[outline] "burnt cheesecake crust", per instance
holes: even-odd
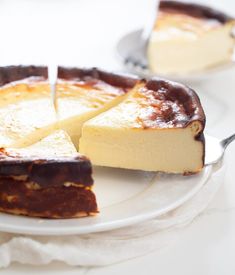
[[[148,81],[146,83],[143,87],[140,92],[144,97],[148,106],[152,106],[154,108],[152,114],[143,120],[144,127],[148,128],[148,123],[150,122],[149,127],[168,128],[176,127],[181,128],[187,127],[190,123],[197,122],[201,124],[199,135],[202,134],[205,127],[205,115],[203,109],[202,109],[200,100],[195,91],[186,86],[173,81],[170,81],[155,77]]]
[[[95,195],[92,191],[93,184],[91,163],[87,158],[77,153],[68,136],[62,131],[58,131],[50,136],[29,147],[20,149],[14,148],[0,148],[0,210],[4,212],[38,217],[53,218],[69,218],[93,215],[98,212]],[[46,146],[53,148],[47,150]],[[60,146],[64,146],[63,150]]]
[[[59,159],[39,159],[35,158],[30,160],[14,157],[6,156],[3,150],[0,154],[0,210],[4,212],[38,217],[53,218],[72,218],[93,215],[98,212],[95,196],[91,189],[93,182],[91,175],[91,165],[88,159],[79,157]]]
[[[0,86],[2,86],[11,82],[17,81],[20,80],[30,77],[40,77],[45,80],[48,79],[48,70],[46,66],[34,66],[30,65],[32,66],[12,66],[0,67]]]
[[[133,88],[139,79],[139,78],[133,75],[129,75],[125,74],[108,72],[94,67],[89,69],[85,68],[65,67],[59,66],[58,69],[58,79],[69,80],[82,81],[88,85],[94,85],[98,82],[101,81],[105,83],[115,87],[119,87],[123,92],[128,92],[128,88],[129,89]]]

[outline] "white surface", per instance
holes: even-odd
[[[11,215],[0,213],[0,231],[7,232],[29,234],[54,235],[58,236],[76,234],[84,234],[115,229],[135,224],[140,222],[144,222],[149,219],[157,217],[181,205],[191,198],[199,191],[210,176],[211,172],[211,166],[206,166],[200,174],[194,175],[188,177],[182,176],[158,174],[120,169],[102,168],[96,167],[94,171],[95,188],[95,192],[101,213],[95,217],[90,217],[79,219],[72,219],[56,220],[32,218]],[[125,189],[125,194],[122,193]]]
[[[0,1],[0,8],[1,36],[5,38],[0,44],[0,59],[2,63],[34,62],[41,63],[48,61],[48,56],[57,56],[60,63],[73,62],[77,65],[91,65],[101,66],[115,70],[121,69],[115,55],[115,44],[124,33],[140,27],[147,15],[144,10],[145,0],[79,0],[75,1],[69,0],[14,0]],[[169,275],[173,274],[188,275],[235,275],[235,269],[234,253],[235,249],[235,171],[234,167],[235,159],[235,144],[232,144],[226,154],[227,166],[227,171],[224,184],[209,207],[191,225],[186,228],[182,234],[178,234],[176,242],[160,252],[156,251],[143,257],[102,268],[88,268],[70,267],[57,263],[42,267],[37,267],[24,266],[16,264],[7,269],[1,271],[1,274],[48,274],[91,274],[97,275],[124,274],[158,274]],[[235,110],[234,106],[235,98],[235,70],[222,74],[217,78],[193,86],[200,96],[207,115],[207,133],[222,138],[235,131]],[[235,16],[235,0],[206,0],[202,3],[208,2],[223,8]],[[130,10],[134,9],[133,16]],[[54,36],[50,36],[53,30]]]

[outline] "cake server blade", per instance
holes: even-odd
[[[56,114],[58,113],[57,95],[56,88],[57,77],[58,67],[57,65],[51,64],[48,68],[48,74],[50,89],[51,97],[52,101]]]
[[[226,149],[229,144],[234,141],[235,141],[235,134],[232,134],[232,135],[226,138],[221,140],[211,136],[205,135],[206,148],[205,149],[205,165],[209,165],[218,163],[223,157]]]

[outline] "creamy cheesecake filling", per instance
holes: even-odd
[[[80,145],[80,152],[86,155],[92,162],[95,165],[101,166],[116,167],[128,169],[138,169],[148,171],[159,171],[169,173],[179,173],[183,174],[199,172],[203,166],[203,147],[200,141],[195,138],[195,133],[192,127],[189,126],[184,129],[158,130],[160,131],[149,130],[139,131],[141,130],[101,127],[98,129],[94,126],[92,130],[92,123],[97,123],[97,121],[93,121],[93,122],[84,127],[83,134]]]
[[[190,11],[190,3],[188,9],[186,3],[184,8],[178,8],[176,1],[175,4],[171,9],[172,3],[166,3],[164,9],[160,7],[156,24],[151,35],[147,52],[150,70],[156,73],[164,74],[187,73],[201,70],[209,68],[213,66],[231,61],[231,59],[234,49],[235,43],[235,39],[232,35],[232,30],[235,25],[235,20],[229,19],[219,20],[216,15],[208,17],[204,16],[202,12],[195,16],[193,6]],[[165,1],[168,2],[175,2],[173,1]],[[167,7],[169,4],[169,10]]]

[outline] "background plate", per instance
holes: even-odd
[[[179,206],[188,200],[197,193],[210,176],[213,167],[204,167],[202,172],[196,175],[189,176],[171,175],[130,170],[118,169],[95,167],[94,172],[95,186],[94,190],[97,196],[100,212],[97,216],[77,219],[53,220],[10,215],[1,213],[0,216],[0,231],[18,233],[37,235],[59,235],[82,234],[109,230],[135,224],[160,215],[165,213]]]

